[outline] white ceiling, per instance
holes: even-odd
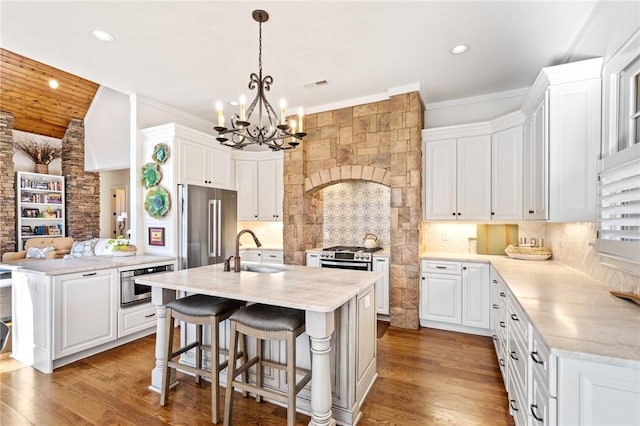
[[[125,93],[137,93],[173,106],[209,121],[215,121],[214,103],[218,100],[228,102],[243,93],[251,100],[253,93],[247,89],[249,74],[258,71],[257,54],[258,25],[251,17],[252,10],[262,8],[269,12],[270,20],[263,25],[263,69],[275,79],[269,98],[276,109],[279,97],[285,97],[292,108],[303,106],[307,109],[388,92],[390,88],[419,84],[423,102],[430,103],[526,87],[532,84],[541,67],[562,63],[574,54],[572,45],[597,3],[584,1],[487,1],[335,2],[320,1],[260,2],[235,1],[157,2],[142,1],[12,2],[2,0],[0,4],[0,43],[1,47]],[[115,36],[115,43],[98,42],[88,34],[93,29],[107,30]],[[466,54],[454,56],[448,50],[461,42],[472,46]],[[306,87],[305,83],[326,79],[330,84],[320,87]]]

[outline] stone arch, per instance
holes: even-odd
[[[304,192],[311,193],[336,183],[347,181],[365,180],[381,184],[386,186],[390,186],[390,173],[388,169],[378,167],[358,165],[354,164],[334,167],[314,173],[305,178],[304,185]]]

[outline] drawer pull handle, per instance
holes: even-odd
[[[152,314],[146,315],[145,314],[145,318],[149,318],[154,316],[157,314],[153,313]]]
[[[499,361],[499,363],[503,368],[505,365],[504,359],[500,358]]]
[[[492,335],[492,339],[495,341],[497,341],[497,335],[493,334],[495,335]]]
[[[516,355],[518,354],[514,351],[510,351],[510,356],[513,360],[518,361],[519,359]]]
[[[506,297],[506,294],[504,292],[500,292],[500,296],[502,297]]]
[[[505,328],[506,328],[506,325],[504,321],[500,321],[499,323],[500,327]]]
[[[519,321],[519,319],[517,315],[515,314],[511,314],[511,316],[510,316],[512,320],[517,321]]]
[[[544,418],[538,416],[534,410],[538,408],[537,404],[531,404],[530,409],[531,413],[535,420],[541,423],[545,422],[544,421]]]
[[[97,275],[97,273],[95,272],[91,272],[93,273],[89,273],[83,274],[84,277]]]
[[[437,269],[447,269],[446,266],[436,266]]]
[[[510,406],[512,410],[517,412],[518,411],[519,411],[517,407],[514,406],[514,403],[516,403],[516,400],[511,399],[510,402]]]
[[[498,281],[494,279],[494,280],[491,281],[496,284],[498,283]]]
[[[495,309],[499,309],[499,305],[498,304],[494,304],[491,306]]]
[[[539,359],[538,356],[538,352],[536,351],[532,351],[530,355],[532,359],[535,363],[540,365],[544,365],[544,361]]]

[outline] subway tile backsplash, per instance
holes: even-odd
[[[335,184],[323,189],[323,246],[327,247],[335,245],[347,245],[362,246],[365,234],[369,232],[377,234],[379,246],[386,247],[390,246],[390,188],[386,186],[372,182],[359,182],[346,182]]]

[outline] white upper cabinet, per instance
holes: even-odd
[[[257,161],[235,160],[236,184],[236,189],[238,193],[238,220],[253,221],[258,220],[258,166]]]
[[[477,128],[473,125],[458,126],[424,131],[425,142],[424,151],[424,219],[429,220],[490,220],[491,196],[491,142],[488,125],[484,124]]]
[[[231,155],[228,149],[216,148],[184,138],[178,138],[179,152],[179,174],[178,183],[205,186],[228,189],[233,187],[233,181]]]
[[[589,60],[543,68],[523,104],[523,111],[526,116],[524,150],[525,160],[524,175],[524,219],[545,219],[558,222],[596,221],[597,163],[600,149],[601,109],[601,79],[602,57]]]
[[[238,192],[238,219],[250,221],[281,221],[282,217],[284,194],[283,165],[282,153],[260,152],[233,152],[235,163],[236,189]]]
[[[492,143],[491,152],[492,156],[491,179],[491,220],[522,220],[522,168],[523,130],[521,125],[497,132],[492,135]]]
[[[283,199],[284,188],[283,183],[283,159],[275,160],[263,160],[258,162],[258,219],[264,221],[278,221],[282,220]]]

